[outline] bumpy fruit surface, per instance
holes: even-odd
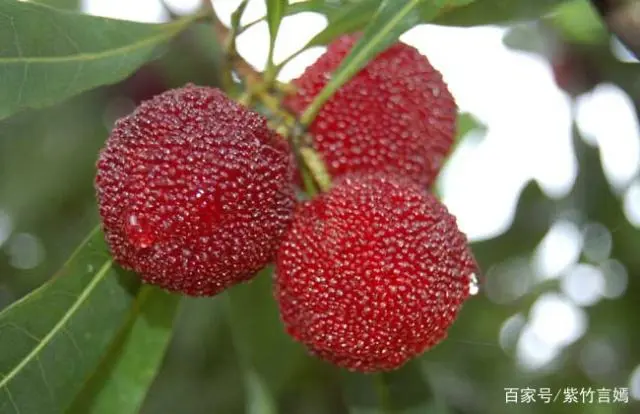
[[[465,236],[458,229],[455,218],[433,197],[412,184],[379,176],[352,177],[347,175],[328,192],[302,205],[297,211],[292,225],[286,234],[277,256],[275,293],[287,332],[318,356],[350,370],[366,372],[394,369],[444,339],[463,302],[468,296],[476,266]]]
[[[142,104],[130,115],[118,121],[100,155],[97,166],[96,189],[106,239],[115,258],[121,265],[138,273],[146,282],[191,295],[213,295],[234,284],[248,279],[273,259],[279,242],[292,217],[295,200],[292,179],[294,166],[289,148],[279,136],[267,129],[265,118],[233,102],[217,89],[188,85],[183,88],[167,91]]]
[[[450,152],[455,135],[456,105],[440,73],[434,69],[427,59],[411,46],[398,42],[379,55],[340,89],[322,108],[309,129],[313,137],[315,149],[321,154],[331,175],[335,177],[354,172],[383,172],[402,175],[422,186],[430,186],[434,181],[442,165],[444,157]],[[296,113],[301,113],[328,82],[331,74],[339,65],[358,39],[359,35],[346,35],[330,44],[327,51],[297,79],[292,82],[297,88],[297,92],[286,100],[287,106]]]

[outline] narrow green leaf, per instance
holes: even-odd
[[[308,5],[307,8],[301,8],[294,9],[295,12],[308,11],[318,11],[325,15],[328,21],[327,26],[312,38],[301,48],[278,64],[278,68],[282,68],[289,62],[306,50],[312,47],[326,45],[343,34],[354,33],[360,31],[370,22],[372,17],[378,9],[379,4],[379,0],[363,0],[353,3],[348,3],[338,8],[334,7],[324,7],[320,8],[312,1],[294,4],[288,8],[289,13],[294,6],[303,5]]]
[[[315,12],[320,13],[326,15],[336,11],[343,7],[348,6],[337,2],[329,2],[325,0],[308,0],[306,1],[298,2],[289,5],[287,9],[287,15],[292,15],[304,12]]]
[[[434,15],[433,1],[425,1],[419,6],[420,14],[420,22],[425,23],[433,22],[437,24],[457,26],[469,26],[495,24],[539,18],[552,12],[554,7],[573,0],[445,0],[441,11]],[[323,0],[310,0],[290,5],[287,11],[287,16],[303,12],[315,12],[325,15],[329,21],[334,16],[342,10],[358,3],[368,1],[348,2],[344,4],[337,2],[330,2]]]
[[[552,46],[545,34],[548,33],[548,28],[544,28],[539,24],[520,24],[510,27],[501,40],[507,48],[514,50],[537,54],[545,56],[549,56],[552,51]]]
[[[479,121],[474,115],[466,112],[458,112],[456,123],[456,135],[448,157],[444,165],[446,165],[449,159],[456,151],[463,140],[470,131],[477,131],[481,133],[486,132],[486,126]],[[432,193],[439,199],[441,199],[443,194],[443,187],[442,174],[439,174],[436,184],[432,189]]]
[[[367,26],[363,35],[333,74],[331,79],[325,87],[315,98],[302,115],[300,120],[302,124],[309,125],[324,103],[345,83],[373,58],[393,42],[405,31],[417,24],[420,20],[418,6],[422,4],[424,0],[383,0],[377,12]],[[444,0],[439,0],[429,3],[436,12],[442,5]]]
[[[265,76],[267,82],[271,82],[275,78],[277,74],[275,70],[276,68],[273,60],[274,58],[275,45],[280,24],[285,14],[288,4],[288,0],[266,0],[267,12],[267,21],[270,35],[270,39]]]
[[[456,135],[451,153],[453,153],[457,147],[467,134],[472,131],[486,132],[486,126],[479,121],[475,116],[469,113],[465,112],[461,112],[457,114],[456,127]]]
[[[328,21],[327,27],[313,37],[306,45],[304,49],[316,46],[325,45],[340,36],[344,34],[357,32],[367,25],[376,11],[379,4],[378,0],[367,0],[354,3],[350,3],[338,9],[332,9],[330,13],[326,14]]]
[[[422,368],[419,360],[414,360],[397,370],[391,372],[376,374],[342,373],[343,392],[350,414],[428,414],[433,412],[433,399],[432,392],[422,372]]]
[[[569,40],[571,43],[608,45],[610,40],[609,32],[606,26],[597,11],[592,7],[590,2],[573,0],[561,4],[550,17],[550,22],[562,33],[562,37]]]
[[[157,373],[172,335],[173,323],[181,296],[171,294],[152,286],[144,286],[140,291],[131,310],[128,321],[112,345],[96,372],[76,399],[68,413],[86,414],[91,413],[97,414],[104,413],[133,414],[137,413]]]
[[[53,104],[79,93],[102,85],[116,82],[126,77],[145,62],[153,57],[158,45],[164,43],[184,29],[200,16],[192,16],[167,24],[147,24],[116,20],[85,15],[29,2],[0,0],[0,92],[0,120],[21,109],[41,107]]]
[[[267,21],[269,29],[270,35],[270,48],[273,48],[276,39],[280,24],[286,12],[286,9],[288,5],[288,0],[266,0],[267,12]]]
[[[33,414],[64,412],[86,380],[96,370],[101,358],[126,318],[137,291],[137,279],[124,277],[115,267],[108,253],[101,231],[97,227],[52,280],[0,313],[0,413]]]
[[[448,7],[434,19],[434,23],[446,25],[461,26],[470,26],[503,23],[513,21],[532,19],[537,19],[549,13],[552,9],[568,0],[477,0],[473,1],[463,0],[454,1],[450,0],[451,5]],[[422,10],[423,15],[429,14],[427,10]]]
[[[248,5],[249,0],[242,0],[241,2],[231,15],[231,28],[234,33],[237,32],[240,27],[240,22],[244,13],[245,10]]]

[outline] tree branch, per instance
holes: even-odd
[[[211,8],[211,12],[214,31],[220,43],[226,49],[227,57],[231,66],[241,77],[245,79],[248,84],[254,84],[261,81],[262,75],[237,53],[235,47],[226,48],[234,41],[234,35],[233,31],[225,26],[220,20],[215,12],[210,2],[204,2]]]

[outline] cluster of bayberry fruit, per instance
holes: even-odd
[[[132,114],[118,121],[99,158],[96,185],[104,232],[114,258],[124,267],[136,271],[145,282],[193,296],[213,295],[248,279],[275,260],[274,292],[286,331],[314,354],[350,370],[366,372],[394,369],[442,340],[467,296],[477,268],[464,234],[459,231],[455,219],[429,191],[452,144],[455,132],[456,105],[441,76],[416,49],[398,42],[380,54],[343,87],[323,107],[309,129],[315,148],[333,179],[332,187],[309,201],[296,203],[297,170],[288,141],[268,128],[266,119],[229,99],[218,89],[189,85],[159,95],[141,104]],[[283,102],[292,113],[301,113],[322,88],[358,38],[353,34],[334,41],[323,56],[293,82],[296,92]]]

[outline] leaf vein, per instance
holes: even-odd
[[[18,93],[16,99],[16,105],[20,105],[22,98],[25,86],[28,78],[29,64],[25,63],[23,71],[22,78],[18,91]]]
[[[7,387],[9,382],[28,364],[37,357],[39,352],[53,340],[56,334],[65,326],[91,293],[112,267],[112,262],[110,259],[101,267],[92,280],[81,293],[73,304],[64,315],[30,353],[25,356],[0,382],[0,388]]]
[[[135,50],[140,49],[159,42],[163,39],[172,37],[177,32],[191,20],[187,20],[177,22],[169,29],[158,34],[137,42],[115,48],[93,53],[79,53],[74,55],[58,56],[28,57],[23,57],[20,52],[19,57],[14,57],[0,58],[0,64],[40,63],[48,63],[52,64],[73,62],[78,61],[89,61],[102,59],[120,55],[124,55]]]
[[[77,343],[70,331],[63,327],[62,332],[67,335],[70,341],[78,353],[80,357],[80,358],[84,358],[84,354],[82,350]]]
[[[21,414],[20,410],[16,403],[8,387],[5,387],[5,390],[7,394],[9,400],[12,406],[17,414]]]
[[[0,325],[0,330],[7,327],[11,327],[23,333],[23,334],[36,342],[40,342],[42,340],[30,332],[26,329],[14,323],[6,323],[2,325]]]
[[[47,379],[45,371],[39,356],[37,356],[36,359],[43,382],[51,398],[52,403],[54,403],[56,399],[55,398],[54,394],[53,389]]]

